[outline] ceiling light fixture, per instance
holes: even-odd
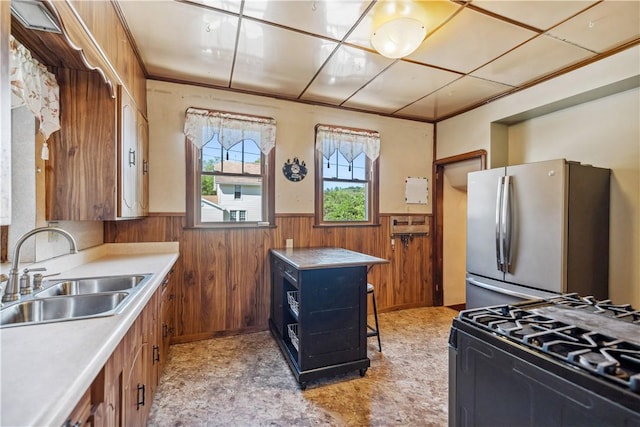
[[[374,49],[385,57],[397,59],[407,56],[416,50],[425,38],[427,31],[427,13],[423,1],[401,0],[379,1],[373,13],[373,32],[371,36],[371,43]]]

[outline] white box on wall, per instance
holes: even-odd
[[[407,177],[405,181],[405,202],[408,204],[427,204],[428,196],[428,179],[425,177]]]

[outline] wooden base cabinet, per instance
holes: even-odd
[[[163,297],[166,298],[171,294],[166,291],[174,288],[163,285],[168,279],[162,285],[154,294],[113,353],[69,417],[65,426],[80,426],[89,425],[97,427],[132,426],[142,426],[146,424],[162,371],[169,342],[163,343],[162,326],[164,322],[173,322],[162,314]]]

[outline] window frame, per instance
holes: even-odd
[[[315,188],[314,207],[315,227],[350,227],[379,226],[379,157],[373,161],[365,155],[366,171],[369,193],[366,198],[368,201],[367,209],[369,213],[369,218],[365,221],[326,221],[324,218],[324,183],[325,181],[323,172],[326,159],[320,149],[315,149]],[[352,129],[356,131],[363,131],[360,129]],[[318,125],[316,128],[315,135]]]
[[[268,226],[275,226],[275,147],[267,154],[261,153],[262,197],[262,221],[237,221],[201,222],[201,182],[202,170],[201,149],[196,146],[185,138],[186,170],[186,212],[187,228],[252,228]]]

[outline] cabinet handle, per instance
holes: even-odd
[[[137,387],[137,405],[136,409],[139,410],[140,407],[145,405],[145,385],[143,384],[138,384]]]
[[[143,160],[143,174],[147,174],[148,172],[148,162],[147,160]]]
[[[153,348],[153,364],[157,363],[155,362],[160,362],[160,349],[158,345],[154,345]]]
[[[135,150],[131,149],[129,149],[129,166],[135,166],[136,162],[135,154],[136,156],[136,154]]]
[[[163,338],[165,338],[167,337],[169,333],[169,329],[167,324],[165,323],[162,324],[162,330],[163,328],[162,334]]]

